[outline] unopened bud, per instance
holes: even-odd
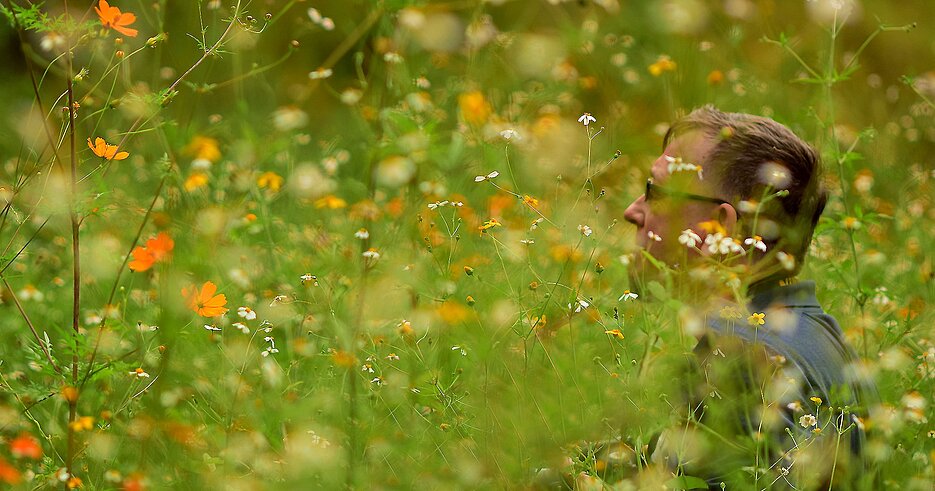
[[[474,270],[472,267],[468,266],[464,266],[464,272],[469,276],[473,276],[474,272]]]
[[[166,33],[162,33],[150,38],[146,41],[146,45],[151,48],[160,42],[165,41],[168,36]]]
[[[122,50],[117,50],[115,54],[115,55],[117,59],[121,59],[124,58],[125,54],[126,53]]]

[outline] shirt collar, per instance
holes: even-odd
[[[810,307],[821,308],[815,293],[815,281],[785,282],[778,284],[763,285],[751,292],[752,296],[750,302],[752,308],[760,310],[770,307]]]

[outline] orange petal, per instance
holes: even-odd
[[[112,160],[122,160],[126,159],[129,155],[129,153],[125,151],[122,151],[117,153],[113,156]]]
[[[113,25],[112,28],[117,31],[129,37],[136,37],[138,33],[138,30],[124,27],[123,26]]]
[[[142,247],[138,246],[131,252],[133,259],[129,264],[130,270],[138,272],[147,270],[151,268],[155,260],[153,254],[148,250]]]
[[[93,153],[99,157],[104,157],[106,150],[106,142],[102,139],[104,138],[96,137],[94,147],[92,147]]]
[[[174,241],[164,232],[160,232],[157,236],[148,240],[146,246],[153,256],[156,261],[161,261],[174,249]]]
[[[120,26],[127,26],[131,24],[137,20],[135,14],[128,12],[124,13],[121,13],[119,17],[115,21],[115,25]]]
[[[197,313],[199,311],[197,303],[198,299],[196,293],[193,286],[191,290],[187,287],[183,287],[181,291],[183,297],[185,298],[186,306]]]
[[[217,287],[214,283],[210,281],[206,281],[203,285],[200,292],[198,296],[200,303],[204,303],[213,296],[217,292]]]
[[[216,308],[225,306],[227,302],[225,294],[219,294],[214,296],[210,299],[204,302],[204,307],[211,307]]]

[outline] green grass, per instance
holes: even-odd
[[[824,16],[826,0],[811,2],[540,2],[144,2],[125,0],[111,4],[136,14],[137,37],[120,37],[84,4],[3,2],[0,142],[2,279],[0,340],[0,480],[20,489],[68,486],[55,475],[70,471],[86,489],[246,489],[337,488],[384,489],[515,488],[527,483],[537,468],[566,466],[573,473],[600,474],[597,443],[619,437],[640,451],[655,433],[690,427],[679,387],[693,344],[691,327],[703,313],[672,287],[631,284],[627,274],[635,236],[622,211],[641,192],[668,123],[701,104],[774,117],[821,150],[826,186],[832,194],[802,275],[817,281],[820,301],[839,321],[880,391],[880,402],[869,409],[867,454],[885,489],[929,489],[933,477],[935,360],[932,324],[932,151],[935,144],[931,35],[926,2],[864,1],[859,12]],[[712,425],[680,441],[682,455],[733,455],[731,487],[764,489],[783,476],[755,436]],[[836,449],[834,400],[817,409],[821,437],[802,445],[801,479],[827,477]],[[189,308],[180,290],[209,281],[226,297],[227,315],[205,319]],[[141,273],[128,270],[129,252],[160,232],[175,240],[171,254]],[[692,485],[662,465],[639,462],[618,488]],[[770,404],[768,379],[759,394],[722,388],[752,412]],[[99,136],[130,155],[123,161],[101,159],[86,145]],[[42,446],[41,459],[15,453],[8,443],[28,434]],[[586,128],[575,120],[586,111],[598,119]],[[236,315],[242,305],[257,311],[252,321]],[[636,300],[617,300],[627,288],[640,294]],[[309,16],[314,5],[335,24]]]

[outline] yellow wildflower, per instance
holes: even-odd
[[[268,188],[274,192],[278,191],[281,187],[283,182],[283,178],[277,174],[271,171],[267,171],[260,175],[257,179],[257,183],[258,187],[263,188]]]
[[[94,418],[89,416],[80,416],[76,420],[69,423],[69,427],[75,432],[79,432],[92,429],[93,428]]]
[[[748,317],[748,324],[752,326],[759,326],[765,324],[765,313],[754,313]]]
[[[347,205],[346,201],[333,195],[329,194],[315,201],[314,206],[318,208],[338,209],[343,208]]]
[[[221,155],[219,148],[219,144],[217,140],[213,138],[200,136],[195,136],[189,144],[183,149],[183,153],[193,156],[196,159],[202,159],[214,162],[220,159]]]
[[[207,174],[203,172],[194,172],[188,176],[183,185],[186,191],[192,191],[200,188],[206,186],[209,180]]]
[[[677,66],[675,62],[671,60],[670,56],[664,55],[660,55],[656,62],[652,64],[648,67],[649,72],[654,76],[658,77],[663,73],[669,71],[675,71]]]
[[[502,226],[500,222],[496,218],[491,218],[483,223],[483,224],[477,228],[482,232],[492,228]]]
[[[479,91],[471,91],[459,95],[458,102],[462,119],[469,124],[480,125],[486,122],[491,113],[491,109],[483,94]]]
[[[714,220],[707,221],[699,222],[698,226],[708,234],[721,233],[719,234],[725,235],[727,234],[726,230],[718,221]]]
[[[539,204],[539,200],[535,198],[528,195],[524,195],[523,198],[523,203],[531,207],[537,207]]]
[[[610,335],[619,339],[622,340],[624,339],[624,336],[622,332],[618,329],[614,329],[610,330],[605,330],[604,333]]]

